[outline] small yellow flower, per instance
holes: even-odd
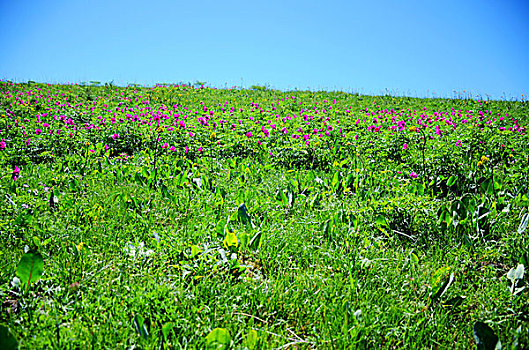
[[[413,132],[417,130],[417,127],[413,126],[408,129],[410,130],[408,131]]]

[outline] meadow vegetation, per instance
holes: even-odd
[[[266,87],[214,89],[198,84],[117,87],[111,84],[55,85],[30,82],[19,84],[0,81],[0,344],[2,348],[249,348],[448,348],[497,347],[520,349],[529,348],[529,298],[525,269],[529,261],[529,139],[527,132],[529,105],[526,101],[500,101],[473,99],[425,99],[318,91],[277,91]]]

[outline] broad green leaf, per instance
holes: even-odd
[[[524,265],[522,264],[518,264],[517,268],[512,268],[507,274],[507,278],[513,282],[515,282],[515,280],[519,280],[523,279],[524,273]]]
[[[225,237],[226,233],[227,220],[225,219],[221,219],[223,220],[219,220],[216,226],[216,231],[217,235],[223,238]]]
[[[167,338],[174,327],[174,323],[170,322],[166,323],[162,326],[162,332],[164,336],[164,338],[168,339]]]
[[[523,284],[524,270],[524,265],[522,264],[517,264],[519,265],[515,268],[517,269],[513,268],[507,273],[507,278],[511,281],[511,285],[510,290],[511,294],[516,295],[525,289],[525,287]]]
[[[249,245],[250,249],[255,250],[259,249],[261,245],[262,230],[261,232],[260,230],[256,232],[250,241]]]
[[[191,248],[191,257],[196,257],[201,251],[201,249],[196,245],[192,245]]]
[[[387,222],[385,217],[383,215],[379,215],[376,219],[376,224],[383,226],[387,226]]]
[[[207,349],[224,349],[228,348],[231,342],[231,338],[230,334],[228,330],[224,328],[216,328],[210,332],[206,337],[206,345]]]
[[[241,247],[247,247],[248,241],[248,233],[245,231],[243,231],[239,233],[238,238],[240,242]]]
[[[451,176],[450,177],[447,182],[447,186],[451,186],[455,184],[457,180],[457,177],[453,175]]]
[[[237,213],[239,221],[243,223],[245,226],[249,224],[253,229],[254,227],[254,226],[252,222],[246,206],[245,203],[242,203],[238,208]]]
[[[494,332],[487,324],[478,321],[474,325],[474,337],[476,341],[477,347],[478,350],[501,350],[502,346],[498,336]]]
[[[0,349],[7,350],[14,350],[18,349],[18,342],[16,338],[9,332],[8,328],[2,325],[0,325]]]
[[[341,180],[341,176],[339,171],[335,172],[335,173],[331,182],[331,186],[334,191],[338,191],[339,185]]]
[[[281,189],[280,193],[282,204],[284,208],[288,208],[288,199],[283,189],[282,191]]]
[[[23,255],[17,267],[17,275],[21,282],[22,286],[24,286],[26,291],[27,292],[31,283],[37,281],[41,278],[43,271],[43,259],[39,252],[29,252]]]
[[[233,231],[228,231],[225,238],[223,242],[225,247],[228,248],[233,246],[234,247],[238,247],[238,239],[236,233]]]
[[[250,350],[257,349],[257,348],[259,341],[259,336],[256,330],[251,329],[246,336],[244,341],[244,345]]]
[[[149,338],[149,334],[147,329],[144,323],[144,320],[142,316],[138,314],[134,317],[134,326],[136,330],[142,339],[147,339]]]

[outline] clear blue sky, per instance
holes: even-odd
[[[279,89],[339,90],[372,94],[389,93],[398,95],[452,97],[454,90],[495,98],[527,98],[529,91],[529,0],[462,0],[310,1],[269,0],[265,1],[189,1],[84,0],[11,1],[0,0],[0,80],[80,83],[92,80],[123,85],[130,83],[149,85],[162,82],[187,82],[204,81],[214,87],[264,85]]]

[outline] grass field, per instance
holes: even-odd
[[[263,349],[331,348],[492,349],[501,341],[503,348],[529,349],[529,297],[525,269],[529,261],[529,139],[527,132],[529,105],[527,101],[495,101],[471,99],[423,99],[388,96],[366,96],[339,92],[279,91],[257,86],[247,89],[220,89],[186,85],[117,87],[112,85],[61,85],[0,82],[0,348],[132,348],[153,349],[204,348]]]

